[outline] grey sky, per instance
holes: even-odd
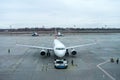
[[[43,25],[46,27],[59,27],[57,26],[66,27],[73,27],[73,25],[76,25],[76,27],[103,27],[105,24],[109,26],[106,27],[119,27],[120,29],[120,0],[1,0],[0,3],[0,28],[9,28],[9,25],[11,25],[15,28],[20,27],[40,27]]]

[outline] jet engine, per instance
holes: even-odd
[[[72,49],[71,51],[71,55],[76,55],[78,53],[74,50],[76,49]]]
[[[47,53],[46,50],[41,50],[40,55],[44,56],[48,54]]]

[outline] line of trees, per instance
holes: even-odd
[[[16,29],[0,29],[0,32],[16,32],[29,31],[55,31],[55,29],[58,31],[70,31],[68,32],[72,31],[79,32],[83,32],[87,31],[88,32],[93,32],[91,31],[95,32],[96,30],[96,32],[103,31],[115,31],[120,32],[120,28],[20,28]]]

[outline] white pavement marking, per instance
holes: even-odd
[[[104,64],[110,61],[108,60],[106,61],[101,63],[96,66],[102,71],[110,78],[113,80],[117,80],[113,77],[107,72],[102,68],[99,66]]]

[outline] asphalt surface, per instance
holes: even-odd
[[[41,35],[37,37],[33,37],[29,35],[0,35],[0,80],[120,80],[120,63],[117,64],[116,62],[112,63],[110,62],[110,58],[114,58],[115,62],[117,58],[120,58],[120,38],[119,33],[89,33],[91,34],[83,33],[85,34],[66,35],[62,37],[57,38],[66,45],[64,46],[72,46],[96,42],[98,44],[77,48],[76,47],[76,51],[79,53],[75,56],[69,56],[63,57],[68,60],[68,68],[66,69],[55,69],[54,66],[53,62],[55,57],[54,56],[53,52],[51,52],[51,57],[42,57],[40,54],[40,49],[32,49],[24,47],[16,46],[16,44],[24,44],[41,46],[46,47],[52,47],[53,42],[54,38],[53,36],[45,35]],[[70,64],[72,59],[74,61],[74,65]]]

